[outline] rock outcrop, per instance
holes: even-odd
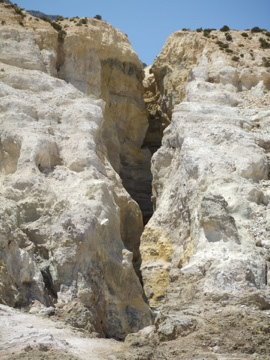
[[[198,333],[191,339],[199,346],[203,337],[209,348],[225,352],[235,345],[235,352],[257,352],[264,356],[269,355],[267,345],[263,346],[251,327],[245,321],[246,314],[239,315],[241,309],[249,306],[258,310],[252,321],[254,327],[257,318],[263,319],[261,325],[267,327],[270,318],[263,312],[270,309],[269,266],[269,204],[270,82],[270,69],[264,64],[270,55],[270,50],[261,48],[259,38],[267,38],[266,34],[249,32],[247,36],[235,31],[229,32],[232,40],[226,41],[224,32],[213,31],[211,37],[206,37],[201,33],[180,31],[171,36],[153,66],[152,71],[156,78],[156,86],[160,94],[158,107],[166,104],[163,109],[169,118],[172,112],[171,124],[165,129],[161,147],[152,157],[153,193],[156,209],[143,234],[141,244],[143,281],[145,292],[152,306],[169,316],[156,324],[162,338],[170,340],[185,336],[189,333]],[[239,345],[234,337],[228,336],[227,331],[231,331],[226,321],[228,314],[222,307],[230,308],[231,316],[240,320],[233,325],[241,334],[243,342]],[[184,335],[178,329],[180,321],[190,322]],[[208,331],[213,332],[218,340],[216,345],[205,336]],[[217,322],[225,324],[223,329],[215,328]],[[183,320],[188,312],[189,320]],[[200,331],[204,328],[204,336]]]
[[[51,316],[83,330],[92,337],[99,336],[122,339],[127,335],[125,345],[114,345],[112,359],[269,359],[270,273],[269,213],[270,145],[270,47],[269,32],[258,29],[251,31],[179,31],[171,36],[153,65],[143,72],[143,66],[131,47],[126,36],[105,22],[95,19],[60,19],[54,22],[37,18],[8,3],[0,2],[0,13],[0,303],[29,311],[37,327],[32,331],[39,334],[43,323],[53,328],[55,323],[34,316]],[[0,316],[6,321],[6,317],[25,318],[3,305]],[[55,331],[56,340],[49,342],[53,349],[62,344],[63,336]],[[10,355],[10,326],[5,346],[5,357]],[[83,359],[86,353],[69,352]],[[108,355],[108,345],[104,344],[104,357]],[[25,329],[26,337],[33,338],[32,333]],[[152,217],[151,178],[154,213]],[[39,348],[30,348],[33,355]],[[149,169],[152,155],[152,175]]]
[[[119,175],[124,167],[124,153],[136,162],[147,126],[147,120],[144,114],[141,79],[142,66],[125,36],[106,23],[96,20],[85,20],[87,24],[82,26],[58,24],[43,21],[7,4],[0,4],[0,95],[1,120],[0,157],[1,184],[0,257],[1,270],[0,297],[2,303],[18,307],[31,307],[32,302],[37,300],[47,306],[54,305],[57,314],[73,325],[104,336],[122,338],[126,334],[151,323],[150,310],[144,301],[141,285],[132,265],[139,267],[139,240],[143,227],[141,212],[137,204],[123,187]]]
[[[152,214],[151,195],[151,181],[150,162],[151,154],[148,148],[142,148],[148,124],[143,97],[143,88],[142,84],[143,74],[142,65],[137,56],[131,48],[126,35],[121,33],[108,24],[96,19],[85,19],[72,21],[68,19],[61,21],[61,26],[67,32],[60,46],[58,73],[60,77],[71,83],[80,90],[89,95],[105,100],[104,119],[105,119],[102,130],[102,138],[107,150],[107,155],[113,167],[121,176],[124,186],[141,207],[146,222]],[[128,242],[134,242],[134,238],[137,237],[137,245],[140,236],[134,236],[135,229]],[[127,227],[134,228],[132,218]],[[130,248],[133,252],[138,250],[138,245],[136,249]],[[126,209],[121,213],[127,213]]]

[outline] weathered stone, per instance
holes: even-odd
[[[202,38],[202,34],[191,32],[177,32],[171,36],[152,67],[160,97],[172,105],[164,109],[169,117],[172,111],[172,123],[165,129],[161,147],[152,157],[153,191],[156,207],[154,214],[144,230],[141,243],[142,261],[142,272],[145,290],[152,306],[176,307],[174,295],[183,280],[179,272],[194,279],[196,297],[202,301],[206,295],[215,298],[225,297],[248,298],[248,290],[259,291],[264,298],[269,292],[267,240],[267,231],[261,230],[267,227],[268,202],[266,189],[269,182],[269,158],[268,154],[269,128],[269,117],[266,113],[270,100],[267,81],[262,84],[261,76],[264,71],[259,65],[252,64],[252,71],[256,80],[252,86],[263,86],[263,97],[258,99],[258,93],[242,82],[240,73],[251,65],[250,61],[245,57],[235,65],[229,54],[219,49],[215,40]],[[242,41],[240,33],[234,32],[232,48]],[[256,57],[261,59],[268,54],[269,50],[258,49]],[[244,50],[248,52],[258,39],[255,35]],[[190,72],[189,76],[181,77],[179,71]],[[220,32],[213,32],[213,36],[221,37]],[[180,293],[186,293],[184,287]]]
[[[154,325],[143,328],[143,329],[139,331],[140,332],[128,334],[125,339],[125,343],[129,346],[137,347],[148,346],[153,346],[157,345],[159,341],[158,336],[155,330],[155,326]]]
[[[161,316],[157,318],[155,323],[156,325],[158,336],[161,341],[168,341],[173,340],[180,336],[186,336],[192,332],[196,330],[197,322],[195,318],[192,318],[183,314],[174,314],[171,316],[165,316],[167,317]]]
[[[20,16],[11,8],[1,4],[0,20],[6,20],[0,31],[0,96],[0,153],[1,201],[0,216],[1,275],[0,300],[11,306],[29,306],[35,299],[46,306],[41,312],[47,313],[50,308],[72,325],[106,336],[120,338],[151,323],[150,311],[143,298],[142,287],[133,267],[132,260],[138,271],[140,261],[139,250],[139,239],[143,228],[142,217],[138,206],[123,187],[120,177],[113,168],[120,172],[122,153],[139,152],[147,126],[142,95],[141,74],[142,66],[125,36],[107,24],[96,20],[89,20],[89,28],[81,29],[73,25],[61,39],[50,23],[41,20],[37,21],[27,13],[23,19],[24,27],[20,25]],[[118,147],[109,148],[104,129],[109,133],[116,133],[117,139],[111,139]]]
[[[5,304],[23,308],[34,314],[66,320],[57,327],[46,318],[32,315],[29,331],[20,323],[15,340],[6,319],[29,319],[28,314],[10,313],[5,307],[1,314],[5,328],[4,355],[9,356],[11,343],[18,351],[14,358],[23,357],[22,350],[32,358],[43,353],[57,357],[56,349],[73,351],[59,334],[68,325],[76,326],[93,338],[102,337],[126,338],[125,345],[110,357],[119,359],[269,359],[269,228],[269,158],[270,144],[269,131],[270,75],[267,65],[270,50],[259,48],[259,38],[267,33],[251,33],[245,40],[239,31],[231,31],[233,41],[227,42],[225,33],[217,31],[180,31],[172,35],[153,65],[145,71],[146,77],[143,82],[142,65],[125,36],[105,22],[97,19],[65,19],[56,24],[41,20],[2,2],[0,6],[0,180],[0,301]],[[91,347],[65,330],[81,359],[88,358]],[[97,358],[109,358],[108,349],[103,341],[104,355],[97,351]],[[41,324],[48,326],[54,335],[36,330]],[[155,325],[149,327],[153,320],[147,301],[157,314]],[[153,216],[150,196],[152,175],[152,200],[155,211]],[[143,99],[144,85],[148,122]],[[139,247],[143,226],[147,222]],[[153,153],[151,175],[150,158]]]
[[[151,68],[157,84],[150,78],[150,89],[155,96],[156,109],[162,109],[159,122],[166,117],[171,118],[171,123],[164,131],[161,148],[152,156],[154,214],[146,226],[141,240],[142,274],[145,292],[152,307],[156,308],[164,319],[157,324],[157,332],[162,342],[156,347],[153,358],[157,359],[218,358],[256,358],[255,352],[259,353],[258,358],[268,359],[269,351],[263,344],[269,343],[264,331],[254,332],[261,322],[265,324],[270,320],[264,316],[269,306],[269,253],[268,249],[269,225],[269,204],[268,197],[269,177],[269,114],[270,94],[267,80],[261,80],[265,71],[259,64],[265,56],[269,57],[269,50],[259,49],[256,35],[243,46],[244,57],[235,64],[230,54],[218,48],[216,41],[224,36],[217,31],[212,33],[217,39],[205,38],[201,33],[187,32],[178,32],[172,35]],[[183,337],[181,321],[177,333],[177,314],[181,313],[195,321],[195,326],[190,327]],[[236,49],[241,42],[241,34],[234,31],[232,49]],[[256,50],[256,62],[251,61],[248,54],[252,47]],[[244,73],[252,73],[252,80],[243,77]],[[146,95],[146,102],[149,97],[150,91]]]

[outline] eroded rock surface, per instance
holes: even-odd
[[[113,347],[111,359],[258,359],[269,359],[269,318],[270,314],[269,271],[270,262],[269,227],[270,72],[269,68],[270,50],[260,47],[270,37],[268,32],[197,32],[181,31],[172,35],[143,81],[142,66],[125,36],[104,22],[96,19],[65,19],[53,24],[36,18],[9,5],[0,4],[0,180],[0,247],[0,302],[10,306],[20,307],[34,315],[58,318],[94,336],[105,336],[123,339],[127,334],[125,347]],[[151,216],[150,187],[153,174],[152,199],[155,210],[142,235],[143,219],[137,201],[142,208],[145,224]],[[25,349],[35,356],[40,356],[40,348]],[[143,85],[148,113],[148,122],[143,101]],[[146,297],[155,313],[154,325]],[[152,176],[149,169],[150,157],[157,150],[152,159]],[[59,351],[57,340],[50,351]],[[26,355],[19,350],[13,357]],[[144,294],[139,280],[143,280]]]
[[[269,349],[261,345],[252,328],[240,318],[235,326],[239,332],[247,331],[241,344],[224,334],[225,328],[229,328],[224,310],[217,311],[218,306],[228,307],[235,318],[242,307],[249,306],[258,310],[263,326],[269,326],[269,314],[263,313],[270,309],[269,272],[269,166],[270,114],[269,110],[270,98],[269,87],[270,71],[262,62],[269,57],[270,51],[260,48],[259,35],[249,32],[248,40],[238,32],[230,32],[233,40],[229,42],[233,53],[222,50],[217,43],[225,34],[213,31],[214,38],[207,38],[201,34],[186,32],[176,32],[169,40],[153,66],[153,72],[163,85],[157,85],[162,99],[167,101],[167,116],[172,111],[172,122],[165,130],[161,148],[152,157],[153,193],[156,209],[143,234],[141,246],[142,258],[142,272],[145,292],[152,306],[168,316],[169,320],[164,320],[162,324],[157,323],[157,331],[168,340],[189,336],[199,347],[202,338],[207,339],[201,332],[203,326],[206,334],[208,328],[220,339],[217,352],[228,351],[230,342],[237,352],[259,352],[263,358],[269,356]],[[191,326],[186,326],[194,335],[181,335],[177,329],[187,312]],[[214,329],[213,323],[217,321],[224,324],[224,329]],[[170,69],[162,78],[158,77],[164,69]],[[237,50],[238,60],[232,58]],[[250,349],[246,345],[251,336]],[[255,326],[257,314],[251,323]],[[239,43],[245,43],[239,50]],[[252,57],[249,51],[253,45]]]
[[[142,296],[142,288],[133,266],[137,267],[140,261],[138,247],[143,226],[141,213],[137,204],[123,188],[121,179],[113,168],[120,172],[121,151],[119,142],[124,143],[128,150],[133,146],[138,152],[147,126],[147,119],[143,116],[142,94],[136,72],[126,71],[125,64],[140,72],[140,63],[124,35],[105,23],[92,19],[88,26],[82,29],[74,24],[64,32],[56,31],[49,23],[33,17],[8,5],[0,4],[0,41],[1,45],[0,62],[0,174],[1,179],[0,254],[0,298],[2,303],[12,306],[31,308],[32,301],[37,300],[47,306],[55,307],[56,313],[74,326],[105,336],[120,338],[151,323],[150,311]],[[122,73],[119,89],[124,98],[119,100],[119,94],[113,94],[113,87]],[[129,147],[126,140],[129,133],[133,145]],[[118,136],[106,137],[105,130]],[[116,148],[108,144],[107,140],[118,144]],[[123,92],[125,88],[131,89],[132,95]],[[102,92],[103,87],[109,93],[105,96]],[[116,107],[119,117],[113,117]],[[138,112],[137,124],[133,119]],[[119,126],[123,128],[122,132],[117,130]],[[115,160],[107,154],[115,156]]]

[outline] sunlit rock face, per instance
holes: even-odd
[[[0,172],[1,176],[0,195],[1,199],[0,234],[0,299],[3,304],[31,307],[32,302],[37,300],[47,306],[54,306],[58,315],[74,326],[106,336],[120,338],[151,323],[150,311],[142,296],[142,288],[133,266],[139,262],[139,238],[142,231],[142,216],[138,206],[124,189],[120,178],[113,168],[120,172],[120,139],[124,143],[128,132],[138,152],[145,133],[147,120],[143,113],[143,104],[139,110],[137,105],[141,100],[140,83],[135,74],[120,68],[125,63],[141,72],[141,65],[124,35],[105,23],[93,20],[89,27],[82,29],[73,25],[70,30],[66,26],[66,34],[57,32],[49,23],[27,15],[17,14],[12,7],[1,4],[0,51],[0,128]],[[116,100],[121,125],[117,118],[107,116],[109,102],[114,99],[111,93],[103,97],[103,87],[107,89],[103,65],[107,60],[111,65],[111,82],[116,83],[116,77],[123,73],[123,83],[120,88],[130,87],[139,100],[134,102],[126,96],[120,104]],[[118,148],[111,149],[104,131],[115,135],[110,139]],[[133,115],[129,119],[130,108],[134,108]],[[110,152],[116,159],[107,159]],[[123,131],[117,132],[118,127],[124,127]],[[140,115],[135,123],[136,111]],[[114,59],[113,65],[108,59]]]
[[[156,87],[159,92],[159,106],[167,100],[167,116],[172,112],[171,124],[165,129],[161,147],[152,157],[153,189],[153,199],[156,209],[145,229],[141,239],[142,271],[145,292],[152,306],[167,314],[169,318],[160,323],[160,333],[165,325],[171,326],[171,337],[177,338],[174,322],[180,319],[188,308],[193,319],[199,319],[203,310],[207,319],[226,317],[221,309],[217,316],[218,304],[245,306],[250,305],[263,311],[270,309],[269,274],[269,170],[270,118],[269,67],[265,66],[265,59],[269,58],[270,50],[260,48],[259,35],[249,32],[250,39],[240,48],[243,55],[236,59],[236,49],[245,41],[240,32],[231,32],[233,40],[229,45],[233,53],[220,49],[217,41],[224,41],[224,33],[215,31],[213,39],[193,32],[178,32],[171,36],[150,71],[156,78]],[[237,325],[251,331],[240,319]],[[211,326],[204,323],[205,331],[213,326],[214,321]],[[212,328],[220,335],[225,339],[225,334]],[[237,317],[235,310],[231,308],[231,312]],[[183,83],[183,71],[186,75]]]
[[[105,101],[104,114],[104,122],[102,126],[102,140],[107,150],[107,156],[114,169],[120,174],[125,188],[138,203],[143,213],[143,217],[148,219],[152,213],[151,196],[151,177],[150,164],[151,152],[146,148],[142,148],[148,124],[143,97],[143,88],[142,83],[143,75],[142,64],[130,45],[127,36],[106,23],[95,19],[88,19],[86,24],[77,27],[79,20],[75,23],[66,19],[60,23],[67,32],[58,49],[58,62],[59,76],[72,84],[78,89],[92,97],[101,98]],[[139,269],[140,258],[138,250],[140,236],[142,228],[135,230],[133,219],[129,220],[125,210],[125,216],[132,230],[124,230],[129,248],[134,253],[136,269]],[[134,247],[131,243],[136,243]]]
[[[125,343],[133,348],[126,354],[117,354],[119,359],[185,359],[189,358],[224,359],[252,359],[269,355],[269,227],[269,193],[270,49],[260,47],[268,41],[268,32],[203,32],[179,31],[171,36],[153,65],[147,69],[144,81],[141,63],[129,44],[127,37],[105,22],[95,19],[64,19],[53,25],[10,6],[0,4],[0,233],[0,302],[13,307],[21,307],[33,314],[55,315],[73,326],[83,329],[95,336],[123,338],[130,332]],[[152,326],[152,314],[144,299],[155,309],[155,322]],[[152,178],[153,217],[150,195]],[[148,120],[143,99],[144,86]],[[149,170],[152,153],[152,175]],[[143,221],[148,222],[143,232]]]
[[[269,94],[270,71],[266,63],[270,50],[261,48],[259,38],[266,35],[249,32],[248,39],[239,32],[230,31],[232,40],[226,41],[224,32],[212,31],[209,37],[197,32],[179,31],[171,36],[149,72],[156,82],[156,92],[160,93],[159,101],[167,102],[167,114],[172,113],[171,123],[165,130],[161,148],[154,155],[152,160],[153,194],[156,210],[145,230],[142,238],[143,276],[146,293],[153,305],[157,305],[164,300],[167,290],[174,287],[180,274],[202,278],[198,287],[201,295],[220,296],[229,294],[233,296],[245,296],[245,292],[259,292],[265,295],[268,291],[268,264],[269,252],[267,242],[269,190]],[[235,58],[240,44],[241,56]]]

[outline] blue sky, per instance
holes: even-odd
[[[55,14],[70,17],[75,16],[86,17],[91,17],[100,14],[107,21],[122,31],[127,34],[134,48],[143,62],[151,64],[161,49],[167,37],[173,32],[182,28],[186,28],[195,29],[199,27],[208,28],[219,28],[224,25],[237,29],[243,29],[258,26],[265,28],[270,29],[270,0],[164,0],[80,0],[15,0],[16,3],[23,8],[42,11],[48,14]]]

